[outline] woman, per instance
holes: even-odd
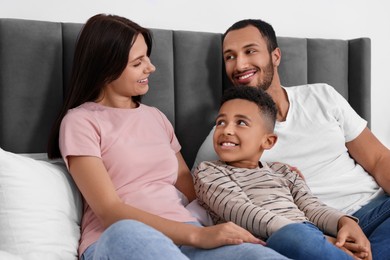
[[[141,104],[141,96],[148,92],[148,76],[156,70],[149,58],[151,51],[152,43],[150,31],[123,17],[99,14],[89,19],[81,32],[76,47],[69,91],[61,112],[54,126],[49,142],[48,157],[53,158],[62,156],[75,182],[84,197],[84,213],[82,221],[82,232],[79,253],[82,259],[164,259],[212,259],[221,257],[235,259],[286,259],[272,250],[259,245],[261,241],[248,232],[232,223],[228,223],[209,227],[202,227],[180,202],[176,189],[180,190],[191,202],[195,197],[191,175],[180,152],[180,146],[169,121],[158,109]]]

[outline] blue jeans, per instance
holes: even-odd
[[[371,244],[372,255],[374,260],[390,259],[390,195],[384,195],[375,199],[363,207],[354,214],[352,215],[359,219],[359,224],[363,231],[365,233]]]
[[[302,223],[297,223],[286,225],[270,236],[267,241],[267,246],[284,255],[290,258],[298,260],[302,259],[303,260],[313,259],[320,260],[325,260],[334,259],[341,260],[345,259],[352,260],[353,258],[340,249],[335,246],[327,240],[322,232],[314,225],[308,222],[304,222]]]
[[[288,259],[269,248],[256,244],[244,243],[239,245],[225,246],[206,250],[188,246],[176,246],[170,239],[160,232],[140,222],[129,220],[122,220],[115,223],[105,230],[97,242],[88,247],[81,257],[82,260],[99,259],[122,260],[129,259],[146,260],[167,259],[171,260],[180,259],[249,259]]]

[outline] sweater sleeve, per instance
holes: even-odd
[[[248,230],[255,235],[265,239],[282,227],[286,225],[294,222],[285,217],[277,215],[268,210],[254,204],[237,184],[229,176],[229,174],[224,165],[217,165],[212,162],[202,162],[194,172],[195,190],[200,204],[208,210],[215,223],[231,221]]]
[[[305,212],[305,216],[321,230],[325,233],[333,236],[337,236],[338,222],[340,218],[346,215],[338,210],[328,206],[322,202],[315,196],[314,196],[304,180],[300,176],[294,172],[287,170],[286,174],[286,178],[290,180],[291,186],[291,192],[295,203],[301,211]]]

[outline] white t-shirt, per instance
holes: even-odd
[[[358,115],[344,98],[333,88],[326,84],[311,84],[285,88],[290,104],[286,121],[276,123],[275,132],[278,136],[278,140],[275,146],[270,150],[265,151],[261,160],[271,162],[282,162],[297,167],[303,174],[308,185],[314,194],[326,204],[348,214],[352,214],[379,194],[381,190],[373,178],[349,156],[345,143],[353,140],[366,128],[367,122]],[[199,151],[195,161],[196,165],[205,160],[215,160],[216,156],[212,144],[212,133],[210,133]]]

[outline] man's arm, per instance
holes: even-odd
[[[373,176],[377,183],[383,188],[386,193],[390,194],[390,150],[383,145],[373,134],[370,130],[366,127],[358,137],[351,141],[346,143],[349,153],[355,161],[363,167],[367,172]]]

